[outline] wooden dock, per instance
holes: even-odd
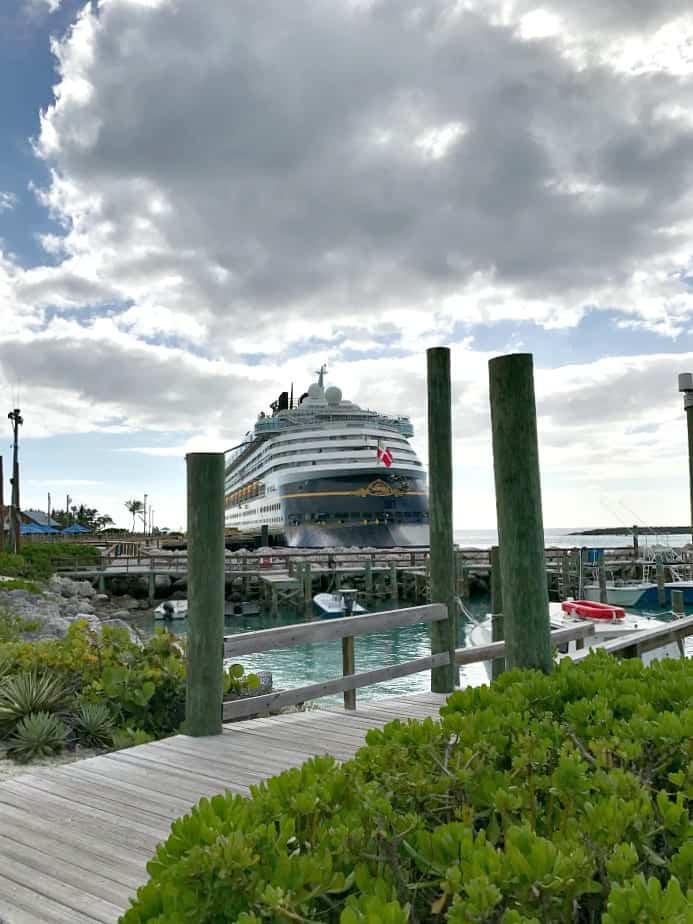
[[[397,719],[436,716],[445,696],[431,693],[378,700],[349,713],[338,707],[226,724],[222,735],[195,739],[183,735],[54,768],[27,773],[0,784],[0,921],[6,924],[115,924],[139,885],[147,880],[146,865],[158,843],[167,837],[171,822],[185,813],[202,797],[227,791],[248,794],[250,786],[319,754],[330,754],[341,760],[350,758],[362,744],[367,730]]]

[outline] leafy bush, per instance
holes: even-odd
[[[12,578],[12,579],[0,581],[0,591],[23,590],[33,594],[39,594],[42,592],[41,588],[36,582],[24,579],[25,578]]]
[[[257,690],[261,684],[260,678],[256,674],[252,673],[246,674],[243,665],[235,663],[229,666],[224,674],[223,690],[224,694],[234,693],[239,695],[247,691]]]
[[[154,736],[149,734],[141,729],[134,729],[130,727],[123,727],[115,730],[113,734],[112,741],[114,749],[118,750],[148,743],[154,740]]]
[[[38,758],[48,756],[62,749],[68,734],[68,729],[60,719],[53,714],[45,712],[38,712],[27,716],[18,723],[13,734],[8,743],[8,751],[17,761],[26,762]]]
[[[121,924],[260,924],[264,922],[450,922],[454,924],[535,924],[564,921],[627,924],[638,921],[690,924],[693,899],[693,663],[689,660],[660,662],[646,669],[639,661],[617,662],[601,652],[578,665],[564,661],[552,676],[513,670],[491,685],[453,694],[438,721],[395,723],[368,733],[367,746],[341,767],[328,757],[315,758],[256,787],[249,799],[229,794],[202,800],[191,814],[173,823],[171,835],[149,864],[150,882],[141,888]]]
[[[101,703],[87,703],[80,704],[77,711],[74,722],[75,732],[80,743],[87,746],[98,747],[111,745],[113,741],[114,726],[110,712],[106,705]]]

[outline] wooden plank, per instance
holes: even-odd
[[[9,877],[5,877],[0,870],[0,913],[7,916],[8,924],[95,924],[96,918],[86,917],[78,912],[73,913],[61,903],[54,901],[48,896],[43,896],[34,889],[15,882]],[[118,919],[113,918],[112,924]]]
[[[69,775],[69,779],[77,783],[88,785],[98,792],[104,791],[116,793],[124,799],[129,799],[131,804],[136,804],[144,802],[151,807],[156,806],[162,815],[166,813],[170,818],[185,812],[191,803],[185,798],[176,797],[160,792],[160,782],[154,781],[153,788],[147,788],[122,778],[114,779],[108,770],[87,769],[75,764]],[[63,767],[57,767],[52,770],[60,779],[66,773]]]
[[[146,871],[146,864],[151,857],[152,850],[128,849],[112,842],[107,842],[107,829],[103,827],[100,834],[93,835],[88,831],[76,825],[66,824],[57,825],[42,818],[37,818],[30,803],[19,808],[5,802],[0,813],[0,833],[30,846],[34,843],[45,846],[51,843],[51,850],[68,852],[87,850],[91,855],[100,859],[109,866],[109,876],[121,882],[139,881]]]
[[[40,869],[34,858],[30,858],[27,864],[3,853],[1,877],[31,890],[41,896],[41,911],[45,899],[50,899],[64,906],[65,921],[84,922],[98,921],[104,924],[111,924],[116,921],[121,909],[119,905],[93,894],[85,888],[85,876],[79,886],[67,883],[60,877],[66,872],[64,867],[53,866],[53,872],[47,873]]]
[[[269,709],[275,709],[307,701],[347,690],[358,688],[408,675],[439,666],[447,662],[449,656],[446,652],[374,670],[348,675],[333,680],[292,689],[223,703],[222,712],[224,722],[235,717],[246,716]]]
[[[358,636],[424,623],[436,622],[448,618],[444,607],[437,603],[420,606],[369,614],[284,626],[226,637],[224,644],[224,654],[227,658],[285,648],[308,643],[336,641],[348,636]]]
[[[46,872],[61,870],[61,880],[88,888],[90,892],[117,903],[127,899],[143,880],[143,876],[130,878],[125,882],[113,878],[109,866],[85,851],[75,851],[65,852],[54,849],[56,845],[46,843],[45,837],[41,843],[34,843],[30,846],[22,841],[2,833],[0,837],[0,868],[4,857],[11,856],[20,861]]]
[[[459,665],[477,663],[505,656],[505,641],[501,641],[475,647],[456,649],[456,660]],[[556,645],[575,640],[582,639],[593,636],[595,632],[594,623],[586,623],[552,631],[550,635],[551,644]]]

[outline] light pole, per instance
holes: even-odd
[[[683,373],[678,376],[678,390],[683,393],[683,402],[687,420],[688,446],[689,476],[690,512],[689,524],[691,525],[692,535],[693,540],[693,374],[689,373]]]

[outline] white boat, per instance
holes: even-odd
[[[384,414],[361,407],[343,398],[341,390],[334,386],[324,387],[325,366],[305,393],[294,403],[293,392],[282,392],[271,406],[271,414],[261,413],[241,444],[226,453],[225,492],[225,526],[256,537],[265,525],[274,545],[284,544],[291,547],[411,547],[429,545],[428,495],[425,469],[408,440],[414,433],[409,417]]]
[[[355,601],[355,591],[345,589],[341,591],[333,593],[319,593],[313,596],[313,601],[317,607],[325,613],[329,615],[347,615],[365,613],[367,610]]]
[[[167,620],[176,619],[181,619],[186,618],[188,610],[188,604],[187,600],[167,600],[154,609],[154,618]]]
[[[549,617],[551,629],[555,630],[591,622],[595,628],[594,634],[584,640],[584,648],[595,649],[612,639],[648,630],[661,628],[664,624],[661,620],[630,613],[619,619],[609,620],[600,619],[590,620],[567,613],[562,609],[561,603],[550,602],[549,607]],[[492,640],[492,618],[489,613],[484,620],[468,628],[467,641],[468,647],[480,646],[490,644]],[[642,659],[644,664],[664,658],[681,658],[681,653],[677,643],[670,643],[643,654]],[[569,656],[577,651],[576,641],[559,645],[559,657]],[[491,661],[484,664],[490,677]]]
[[[637,606],[650,601],[652,594],[657,592],[657,584],[643,581],[607,581],[606,585],[607,597],[606,602],[613,605],[624,607]],[[600,589],[598,584],[592,583],[584,586],[582,595],[584,599],[599,602],[600,598]]]

